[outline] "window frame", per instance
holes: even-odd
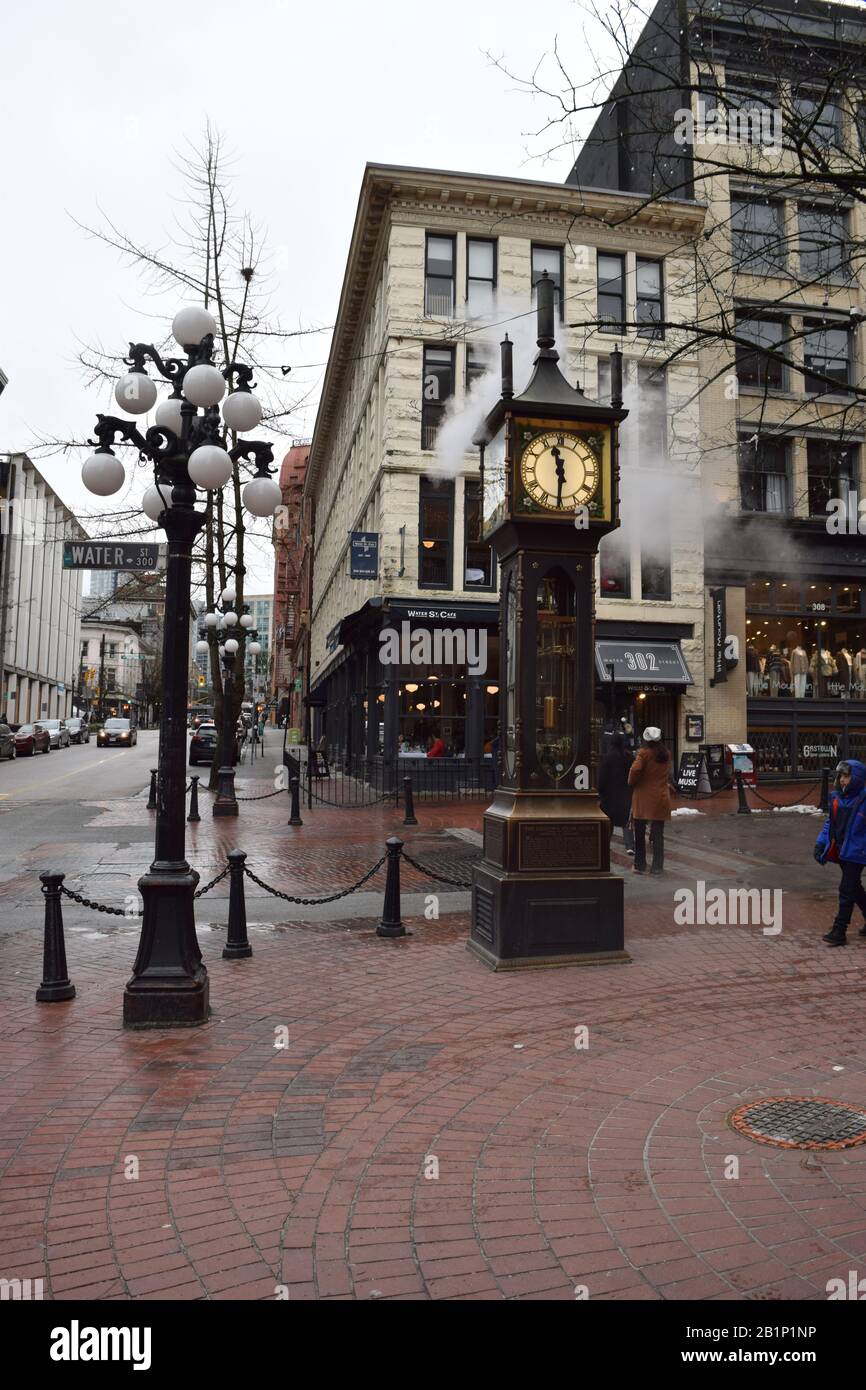
[[[668,381],[665,363],[638,362],[637,367],[636,383],[638,390],[637,435],[639,463],[645,454],[657,451],[658,445],[666,463],[670,461],[670,431],[668,423]],[[660,422],[654,421],[651,427],[643,407],[647,398],[645,393],[648,384],[653,393],[657,388],[659,397],[663,403]],[[660,379],[660,383],[656,388],[650,379],[655,376]],[[651,436],[654,429],[659,431],[659,438]]]
[[[454,531],[454,516],[455,492],[454,479],[441,480],[422,474],[419,479],[418,524],[418,588],[423,589],[434,589],[438,591],[453,591]],[[443,498],[447,500],[448,516],[445,565],[446,569],[446,582],[442,584],[423,579],[423,561],[428,553],[422,542],[425,540],[423,523],[424,504],[427,499],[441,501]],[[428,537],[428,539],[438,540],[440,538]]]
[[[456,307],[457,238],[455,233],[438,232],[427,230],[425,234],[424,283],[424,317],[453,319]],[[431,239],[451,242],[451,273],[450,277],[436,275],[433,279],[450,279],[451,285],[451,307],[447,313],[438,313],[428,308],[428,282],[431,277],[429,267],[430,252],[429,248]]]
[[[769,275],[777,278],[786,277],[788,262],[785,243],[785,207],[783,199],[771,199],[763,200],[735,190],[731,195],[730,208],[731,256],[733,267],[736,273],[760,276]],[[755,239],[766,235],[765,229],[737,226],[734,219],[747,208],[768,208],[773,210],[775,225],[774,244],[770,243],[767,252],[763,255],[755,246]],[[747,240],[748,256],[741,259],[738,255],[743,247],[736,242],[738,237]]]
[[[842,319],[821,321],[803,316],[803,365],[804,389],[809,396],[825,396],[829,395],[850,396],[854,366],[855,334],[848,322]],[[809,337],[825,332],[834,330],[844,333],[846,340],[846,379],[844,383],[837,383],[835,388],[824,383],[816,383],[813,389],[810,385],[809,354],[808,355]],[[821,360],[825,362],[842,359],[825,357]]]
[[[557,251],[559,258],[559,286],[554,295],[555,307],[558,298],[558,314],[560,321],[564,321],[565,277],[565,249],[563,244],[531,241],[530,246],[530,262],[531,296],[532,303],[535,304],[535,292],[537,281],[535,269],[535,254],[536,250],[551,251]],[[540,272],[537,279],[541,278]]]
[[[853,278],[853,270],[851,264],[851,231],[849,207],[834,207],[828,204],[799,202],[797,206],[797,244],[799,267],[799,279],[815,283],[832,282],[849,284]],[[845,259],[843,263],[832,268],[823,269],[819,266],[812,270],[804,269],[804,243],[802,220],[804,213],[822,215],[844,220]]]
[[[747,435],[740,433],[737,442],[737,463],[740,510],[745,513],[755,515],[790,517],[792,513],[792,466],[790,439],[772,435],[765,435],[759,438],[759,445],[780,445],[784,452],[785,469],[784,474],[765,468],[744,469],[744,449],[754,449]],[[766,506],[760,507],[747,506],[743,484],[746,474],[751,474],[754,479],[770,476],[775,477],[784,476],[783,503],[782,508],[769,510]],[[762,499],[766,501],[766,490]],[[757,449],[753,457],[757,458]]]
[[[810,518],[819,518],[826,522],[827,515],[826,504],[831,497],[843,496],[842,487],[843,478],[841,472],[844,462],[839,456],[842,451],[837,441],[815,437],[806,437],[806,465],[808,514]],[[847,466],[846,491],[856,493],[859,469],[859,447],[853,443],[845,446],[849,458]],[[820,461],[826,471],[813,470],[811,454],[820,450],[826,451],[826,458]],[[816,494],[826,492],[818,507],[814,505]],[[825,480],[828,486],[825,490],[819,485]],[[830,491],[835,482],[835,492]]]
[[[602,584],[604,572],[604,557],[600,545],[599,550],[599,562],[598,595],[599,600],[628,601],[632,598],[631,545],[630,538],[621,527],[602,538],[602,543],[610,538],[614,538],[614,554],[622,559],[624,583],[623,592],[613,592],[602,589]]]
[[[754,389],[763,392],[784,392],[790,389],[790,372],[785,363],[768,356],[763,348],[757,344],[751,349],[737,342],[735,346],[735,367],[738,386]],[[743,325],[750,323],[764,323],[777,325],[782,331],[782,339],[791,332],[790,322],[781,316],[770,313],[761,313],[745,308],[735,308],[735,335],[740,338]],[[750,380],[743,374],[745,365],[750,359],[754,360],[756,367],[754,378]],[[769,378],[769,370],[778,370],[780,380],[772,382]],[[765,371],[761,370],[761,363],[765,363]]]
[[[498,238],[482,237],[466,234],[466,260],[465,303],[470,313],[470,287],[472,283],[489,284],[491,291],[491,297],[495,296],[498,282]],[[470,275],[470,248],[472,244],[480,244],[489,245],[492,249],[492,279]]]
[[[609,252],[599,248],[597,252],[596,265],[596,281],[598,333],[619,337],[626,336],[626,287],[627,260],[625,252]],[[601,289],[600,261],[603,256],[619,260],[621,268],[620,279],[621,290],[619,294],[615,295]],[[609,298],[618,298],[621,303],[621,318],[612,325],[602,321],[601,299],[603,293]],[[604,283],[613,283],[610,279]]]
[[[477,503],[479,537],[482,531],[482,508],[481,479],[467,476],[464,480],[463,507],[463,590],[467,592],[494,592],[497,587],[496,553],[493,545],[480,539],[476,541],[470,541],[468,537],[468,516],[470,504]],[[487,549],[489,558],[489,582],[485,584],[475,583],[470,585],[467,581],[468,562],[470,545],[475,549]]]
[[[430,409],[443,413],[445,404],[456,393],[456,349],[453,344],[425,343],[423,347],[422,358],[421,436],[421,450],[428,452],[434,450],[436,445],[436,439],[441,422],[441,414],[436,418],[435,426],[427,419]],[[427,378],[433,374],[428,371],[428,354],[433,352],[448,353],[450,358],[451,389],[448,395],[436,401],[428,401],[425,394]],[[427,432],[433,428],[436,432],[428,439]]]
[[[635,325],[637,337],[654,341],[664,341],[665,331],[663,326],[665,293],[664,258],[635,255]],[[659,290],[657,298],[640,294],[638,286],[638,271],[641,264],[657,266],[658,270]],[[640,317],[640,307],[641,303],[658,304],[658,321],[648,320],[642,323]]]

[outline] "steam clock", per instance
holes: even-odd
[[[484,856],[474,871],[470,949],[493,969],[629,960],[623,945],[623,881],[610,873],[609,822],[601,810],[596,789],[593,746],[595,559],[601,537],[618,526],[618,426],[628,413],[622,409],[622,358],[618,350],[611,355],[611,405],[598,405],[568,383],[559,369],[554,334],[554,285],[545,272],[537,286],[538,350],[532,376],[522,395],[514,396],[510,341],[502,343],[502,395],[474,439],[481,449],[481,477],[485,534],[493,541],[500,564],[500,658],[498,786],[484,818]]]

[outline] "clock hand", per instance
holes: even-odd
[[[562,508],[562,493],[565,480],[565,465],[559,450],[556,446],[551,448],[551,454],[555,461],[555,465],[557,481],[557,507]]]

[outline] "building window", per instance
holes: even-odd
[[[599,594],[600,598],[629,598],[631,593],[630,572],[630,547],[622,527],[601,539],[599,550]]]
[[[467,238],[467,284],[466,297],[468,313],[474,317],[488,315],[493,312],[493,303],[496,284],[496,241],[485,239]]]
[[[807,150],[811,147],[840,147],[842,142],[841,133],[842,127],[841,110],[834,100],[826,100],[826,92],[801,90],[794,95],[794,111],[796,126],[791,143],[795,148]]]
[[[834,498],[845,498],[856,484],[856,453],[853,447],[842,447],[831,441],[809,439],[807,445],[809,515],[827,518],[827,502]]]
[[[787,322],[741,313],[736,315],[735,330],[737,337],[746,339],[754,348],[738,341],[736,347],[737,377],[739,384],[766,389],[784,389],[786,382],[785,364],[777,357],[768,355],[768,351],[781,351],[780,345],[789,334]]]
[[[848,280],[851,274],[847,211],[825,206],[801,207],[799,211],[800,260],[800,279],[813,280],[835,279]]]
[[[465,387],[467,394],[476,382],[484,376],[494,370],[495,351],[492,345],[479,342],[468,342],[466,346],[465,373]]]
[[[740,271],[757,275],[785,275],[784,208],[780,202],[764,202],[732,196],[731,203],[731,224],[732,256],[735,267]]]
[[[847,327],[819,321],[804,320],[805,390],[811,394],[824,394],[830,392],[846,393],[851,377],[851,335]],[[834,385],[815,377],[814,371],[833,378]]]
[[[671,548],[669,522],[659,516],[655,516],[653,527],[644,529],[641,542],[641,599],[649,601],[668,601],[671,597]]]
[[[454,483],[421,478],[420,485],[419,526],[419,587],[425,588],[448,589],[452,588],[452,559]]]
[[[492,590],[495,586],[494,552],[491,544],[482,542],[481,523],[481,497],[480,482],[468,479],[465,484],[464,501],[464,585],[466,589]]]
[[[777,140],[777,122],[778,96],[774,85],[756,81],[748,75],[727,73],[724,92],[720,92],[715,79],[711,74],[701,74],[699,80],[698,113],[703,128],[697,135],[698,142],[702,139],[718,144],[720,136],[724,143],[744,145],[771,145]]]
[[[533,244],[531,248],[531,272],[533,299],[536,285],[546,270],[555,287],[554,301],[558,308],[559,318],[563,318],[564,311],[562,290],[563,282],[563,248],[559,246],[547,246]]]
[[[423,363],[422,448],[431,449],[435,447],[436,436],[444,415],[446,402],[454,393],[454,349],[446,347],[425,347]]]
[[[426,239],[425,286],[425,311],[426,315],[453,317],[455,299],[455,237],[429,234]]]
[[[638,364],[638,430],[639,462],[651,467],[668,461],[668,424],[666,374],[664,367],[657,367],[646,364]]]
[[[782,514],[789,510],[788,449],[785,441],[763,437],[754,444],[751,440],[741,439],[738,445],[741,504],[744,511]]]
[[[610,333],[623,334],[625,330],[624,256],[599,252],[598,257],[597,277],[598,287],[598,318],[600,331]]]
[[[664,339],[663,316],[663,285],[661,261],[637,257],[636,262],[636,310],[637,336],[647,338]]]
[[[596,361],[598,386],[596,396],[597,403],[609,404],[611,392],[611,366],[609,357],[598,357]]]

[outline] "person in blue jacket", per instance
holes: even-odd
[[[866,764],[852,759],[839,763],[834,787],[830,800],[828,817],[815,845],[814,856],[819,863],[838,862],[842,875],[839,891],[839,909],[830,931],[822,939],[831,947],[844,946],[855,903],[864,915],[864,925],[860,930],[860,936],[866,936],[866,891],[860,879],[866,862]]]

